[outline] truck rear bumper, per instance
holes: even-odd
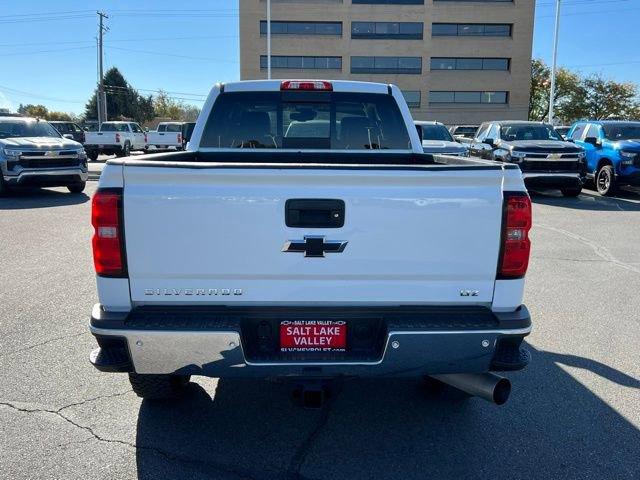
[[[528,310],[523,305],[513,313],[494,313],[485,308],[431,307],[403,309],[350,308],[334,309],[311,308],[286,310],[277,308],[255,309],[189,310],[183,315],[178,311],[169,312],[153,309],[129,313],[106,312],[97,304],[92,311],[91,330],[101,347],[92,352],[91,361],[101,371],[134,371],[141,374],[188,374],[215,377],[332,376],[410,376],[451,373],[479,373],[494,370],[517,370],[525,367],[530,356],[521,346],[522,339],[531,332],[531,322]],[[380,332],[380,348],[367,358],[353,356],[349,353],[318,358],[296,356],[286,358],[258,353],[248,331],[256,317],[272,318],[326,317],[347,319],[352,329],[376,315],[384,327]]]

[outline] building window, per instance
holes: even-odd
[[[402,90],[402,93],[407,103],[410,108],[415,108],[420,107],[421,103],[421,92],[419,91]]]
[[[309,22],[271,21],[271,34],[276,35],[335,35],[339,36],[342,35],[342,22]],[[267,31],[267,21],[260,21],[260,33],[266,35]]]
[[[275,56],[271,55],[271,67],[274,69],[313,69],[328,70],[326,69],[338,70],[342,70],[342,57],[307,56]],[[260,55],[260,69],[267,69],[267,55]]]
[[[508,103],[508,92],[504,91],[429,91],[429,103],[460,103],[491,104],[504,104]]]
[[[416,57],[374,56],[353,56],[351,59],[351,73],[357,74],[362,73],[393,73],[422,74],[422,57]]]
[[[355,39],[423,39],[423,23],[419,22],[352,22],[351,27],[351,37]]]
[[[510,59],[506,58],[455,58],[433,57],[431,59],[430,66],[431,70],[494,70],[505,71],[509,70],[510,64]]]
[[[405,5],[423,5],[425,0],[352,0],[352,4],[384,4]]]
[[[432,23],[432,36],[475,36],[498,37],[509,37],[512,33],[512,24],[466,24],[444,23]]]

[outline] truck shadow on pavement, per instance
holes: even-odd
[[[531,347],[533,359],[529,369],[509,376],[515,384],[512,397],[504,407],[497,407],[477,398],[465,399],[432,395],[426,392],[419,379],[362,379],[345,381],[342,389],[320,411],[306,410],[292,405],[286,385],[255,380],[220,380],[215,391],[208,392],[197,384],[190,384],[187,397],[172,406],[143,401],[140,409],[137,428],[137,456],[138,478],[195,478],[308,479],[331,478],[360,479],[383,478],[413,479],[438,478],[546,478],[639,478],[640,432],[633,424],[601,398],[603,390],[608,398],[628,398],[627,405],[639,394],[640,381],[604,364],[582,357],[535,350]],[[591,392],[573,374],[597,376],[589,383],[598,387],[598,392]]]
[[[42,208],[66,206],[81,204],[90,200],[90,197],[84,193],[69,193],[66,189],[62,191],[46,189],[31,188],[13,190],[8,196],[0,197],[0,210],[12,210]]]
[[[549,191],[530,191],[532,202],[552,206],[581,210],[606,211],[640,211],[640,195],[631,190],[621,190],[612,197],[604,197],[593,191],[584,189],[580,196],[573,198],[563,197],[559,192]]]

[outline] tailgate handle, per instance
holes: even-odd
[[[331,199],[288,199],[285,204],[285,221],[287,226],[297,228],[339,228],[344,226],[345,208],[345,204],[343,200]]]

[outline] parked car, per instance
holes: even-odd
[[[560,135],[564,140],[567,140],[567,134],[571,127],[572,126],[554,126],[555,129]]]
[[[86,154],[81,144],[60,135],[58,131],[46,121],[23,117],[0,117],[0,194],[7,194],[13,187],[30,186],[65,186],[73,193],[81,193],[85,187],[88,175]]]
[[[424,153],[437,154],[444,154],[456,156],[468,156],[468,151],[467,147],[454,140],[446,126],[441,123],[432,121],[416,121],[415,124],[421,139]]]
[[[478,125],[455,125],[457,126],[452,126],[448,129],[456,141],[466,144],[472,141],[478,128]]]
[[[160,122],[157,127],[157,130],[148,132],[147,137],[147,148],[157,150],[168,150],[173,149],[182,151],[183,147],[182,130],[183,126],[182,122]]]
[[[612,195],[618,186],[625,185],[640,185],[640,122],[618,121],[582,121],[574,124],[569,133],[569,138],[586,151],[587,169],[587,177],[594,181],[597,191],[602,195]]]
[[[182,125],[182,134],[183,150],[186,150],[187,148],[195,127],[196,123],[197,122],[184,122]]]
[[[97,160],[99,154],[113,155],[114,154],[119,157],[129,156],[131,151],[144,151],[147,145],[147,135],[143,130],[138,123],[121,121],[111,121],[102,123],[98,132],[86,132],[85,137],[85,149],[90,160],[94,161]]]
[[[134,391],[144,399],[172,398],[182,393],[192,374],[219,377],[287,377],[303,385],[303,400],[319,399],[320,382],[338,376],[428,376],[501,405],[508,398],[509,380],[489,372],[524,369],[530,356],[520,343],[531,330],[530,315],[521,302],[530,249],[531,203],[517,165],[498,165],[487,160],[426,155],[400,88],[393,85],[350,81],[269,81],[237,82],[214,86],[196,124],[189,151],[107,161],[92,205],[94,262],[100,303],[93,308],[90,328],[99,345],[89,359],[101,371],[127,372]],[[295,122],[310,128],[288,128]]]
[[[551,125],[537,122],[519,121],[496,121],[482,123],[470,147],[470,154],[484,158],[504,162],[517,164],[523,172],[524,181],[528,188],[559,188],[564,196],[574,197],[580,194],[586,174],[585,154],[584,149],[570,142],[564,141]]]
[[[67,121],[48,121],[63,137],[72,139],[79,143],[84,144],[85,140],[85,132],[80,126],[73,122]]]

